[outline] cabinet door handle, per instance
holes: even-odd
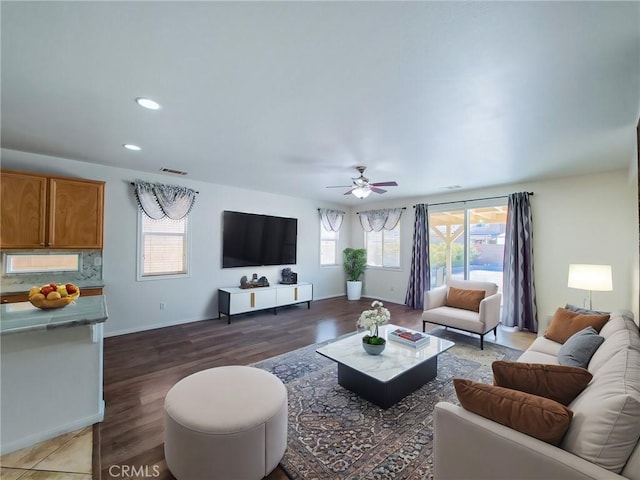
[[[296,287],[294,287],[294,300],[298,301],[298,288]]]
[[[250,305],[253,309],[255,306],[255,293],[253,292],[251,292]]]

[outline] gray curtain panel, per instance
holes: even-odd
[[[152,183],[140,181],[134,182],[134,192],[139,208],[151,219],[158,220],[167,217],[174,220],[178,220],[183,218],[188,215],[194,205],[196,194],[194,190],[185,187],[168,185],[157,183]]]
[[[427,204],[418,204],[415,208],[414,233],[413,240],[411,270],[408,287],[405,300],[405,304],[410,307],[416,309],[422,309],[424,305],[424,292],[430,288],[429,240],[429,225],[428,208]]]
[[[525,192],[509,194],[504,256],[502,325],[516,327],[520,330],[526,330],[537,333],[538,328],[536,298],[534,282],[534,269],[532,211],[529,198],[530,194]]]

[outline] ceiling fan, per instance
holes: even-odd
[[[387,190],[377,187],[386,186],[398,186],[397,182],[393,181],[370,183],[369,179],[363,176],[366,166],[356,166],[356,170],[360,173],[359,177],[352,178],[352,185],[348,186],[328,186],[325,188],[345,188],[352,187],[349,191],[345,192],[344,195],[352,194],[358,198],[362,199],[367,197],[372,192],[382,194],[386,192]]]

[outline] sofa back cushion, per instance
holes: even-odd
[[[617,474],[622,470],[640,438],[640,355],[640,351],[630,347],[622,347],[595,372],[591,383],[568,407],[574,414],[571,424],[561,444],[561,448]]]
[[[558,308],[555,313],[544,335],[547,338],[562,344],[574,334],[590,326],[599,332],[610,318],[610,315],[588,315],[570,311],[563,308]]]
[[[622,349],[630,347],[640,351],[640,336],[638,332],[638,328],[632,318],[620,315],[612,315],[611,319],[607,322],[600,332],[600,334],[605,340],[603,344],[599,347],[590,360],[588,367],[589,371],[594,374],[610,359],[618,352]]]

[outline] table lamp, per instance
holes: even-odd
[[[592,291],[612,291],[612,269],[610,265],[576,264],[570,264],[569,268],[568,283],[569,288],[581,289],[589,291],[589,309],[592,309]]]

